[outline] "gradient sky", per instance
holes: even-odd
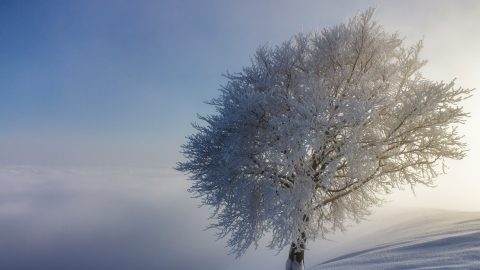
[[[45,1],[0,1],[0,228],[2,233],[0,264],[14,266],[23,261],[22,269],[106,269],[160,269],[162,264],[188,270],[191,264],[175,261],[175,255],[183,252],[194,261],[197,269],[248,269],[263,263],[262,269],[279,269],[285,260],[262,248],[259,254],[267,254],[268,261],[251,250],[240,262],[227,255],[222,242],[214,242],[211,231],[201,232],[207,223],[208,209],[197,209],[198,200],[189,199],[186,177],[171,170],[181,158],[180,146],[193,130],[190,125],[196,118],[196,113],[205,114],[213,110],[203,102],[217,96],[220,85],[225,82],[222,73],[239,71],[250,62],[250,57],[258,46],[268,43],[274,45],[286,40],[299,31],[305,32],[338,24],[371,6],[376,7],[375,19],[389,31],[399,31],[407,45],[424,38],[423,58],[430,60],[423,72],[428,79],[448,81],[456,77],[458,85],[468,88],[480,88],[480,0],[381,1],[272,1],[171,1],[121,0]],[[412,207],[445,208],[480,212],[480,171],[477,164],[480,159],[480,97],[477,89],[472,98],[463,104],[471,116],[461,129],[470,150],[465,160],[446,162],[450,169],[437,180],[438,187],[433,189],[418,188],[416,198],[407,190],[393,194],[384,209]],[[177,242],[174,235],[185,235],[191,242]],[[134,167],[153,168],[158,171],[141,170],[128,174]],[[100,170],[69,170],[73,167],[95,167]],[[108,167],[124,167],[120,172],[103,169]],[[91,258],[109,249],[105,257]]]
[[[376,18],[389,31],[399,31],[408,44],[423,38],[425,47],[422,56],[430,61],[423,71],[428,78],[447,81],[456,78],[459,85],[473,89],[480,84],[480,39],[477,34],[480,26],[480,1],[248,1],[129,1],[125,0],[91,1],[59,1],[0,1],[0,164],[21,165],[113,167],[172,167],[181,159],[180,146],[193,130],[190,125],[196,118],[196,113],[205,114],[213,110],[203,102],[217,96],[219,87],[224,81],[221,73],[238,71],[250,62],[250,57],[258,46],[267,43],[275,45],[289,38],[298,31],[311,31],[339,23],[370,6],[377,7]],[[449,172],[450,178],[477,179],[479,175],[475,169],[476,160],[480,159],[479,147],[480,127],[479,94],[463,105],[473,115],[462,129],[471,150],[468,158],[460,163],[448,163],[458,168]]]
[[[327,1],[74,1],[0,1],[0,124],[0,162],[13,164],[115,166],[173,166],[185,136],[192,132],[190,122],[194,121],[196,113],[206,113],[212,110],[202,102],[218,95],[217,89],[224,82],[221,73],[238,71],[246,65],[257,47],[266,43],[277,44],[299,31],[310,31],[341,22],[369,6],[377,7],[377,19],[391,31],[399,30],[410,41],[425,38],[425,55],[431,62],[434,77],[448,80],[455,77],[472,87],[479,81],[468,81],[474,71],[478,74],[478,38],[475,34],[479,20],[479,1]],[[466,65],[473,66],[475,71],[468,69]]]

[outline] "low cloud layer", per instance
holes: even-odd
[[[190,198],[186,191],[186,182],[183,176],[167,171],[130,171],[126,170],[108,171],[53,170],[47,169],[18,167],[5,167],[0,169],[0,229],[1,233],[0,250],[0,265],[6,269],[119,269],[193,269],[224,269],[233,258],[226,256],[221,242],[215,242],[212,232],[203,230],[207,224],[205,210],[196,208],[196,201]]]
[[[34,167],[0,166],[0,264],[3,269],[35,270],[40,269],[65,270],[102,270],[106,269],[125,270],[191,269],[200,270],[282,269],[288,250],[283,250],[279,253],[265,248],[265,241],[261,242],[258,250],[250,249],[240,260],[229,255],[224,240],[217,241],[213,231],[205,229],[208,224],[209,209],[198,207],[199,200],[190,198],[186,177],[172,170],[119,169],[101,170],[53,169]],[[349,228],[346,234],[329,235],[327,240],[309,241],[306,259],[307,268],[323,261],[356,249],[359,245],[352,245],[351,239],[377,231],[386,223],[393,224],[407,220],[410,216],[397,215],[394,204],[385,206],[380,212],[358,225]]]

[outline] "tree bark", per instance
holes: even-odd
[[[302,238],[298,247],[296,242],[292,242],[291,246],[290,247],[289,255],[288,259],[286,263],[286,270],[304,270],[304,254],[306,237],[305,233],[302,233]]]

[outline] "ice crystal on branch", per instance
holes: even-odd
[[[178,164],[178,169],[189,173],[193,183],[190,191],[202,199],[202,204],[214,207],[214,228],[218,229],[220,237],[228,236],[228,243],[235,253],[241,254],[268,231],[272,236],[270,244],[271,248],[281,248],[293,242],[297,248],[303,248],[305,239],[312,239],[343,227],[347,220],[359,220],[368,213],[369,206],[379,203],[382,195],[402,186],[419,184],[430,185],[439,170],[438,166],[446,159],[462,159],[465,147],[456,129],[456,125],[463,122],[467,116],[458,103],[469,96],[470,90],[454,86],[454,82],[435,82],[423,77],[419,70],[426,62],[419,58],[422,42],[408,48],[397,34],[386,33],[383,28],[372,20],[372,9],[340,25],[308,34],[298,34],[291,39],[276,47],[263,46],[256,52],[251,65],[239,73],[226,75],[228,81],[221,91],[221,95],[210,102],[217,110],[216,114],[201,117],[205,125],[194,125],[197,130],[183,147],[186,161]]]

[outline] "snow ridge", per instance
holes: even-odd
[[[381,231],[370,236],[378,239],[378,244],[328,260],[311,268],[311,270],[340,269],[393,269],[397,270],[410,269],[480,269],[480,213],[437,211],[418,216],[408,221]],[[362,243],[357,243],[359,247]]]

